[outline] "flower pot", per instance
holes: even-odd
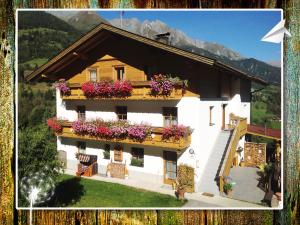
[[[184,200],[185,190],[183,189],[177,189],[177,191],[178,199],[183,200]]]
[[[232,195],[232,190],[227,190],[226,193],[227,197],[230,197],[231,199]]]
[[[276,196],[278,201],[281,201],[281,192],[276,192],[275,195]]]

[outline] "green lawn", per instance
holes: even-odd
[[[76,177],[68,175],[61,175],[52,201],[48,203],[48,206],[57,207],[180,207],[185,203],[171,196],[143,190],[130,187],[118,184],[111,183]]]

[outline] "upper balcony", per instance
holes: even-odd
[[[129,90],[124,94],[114,94],[112,90],[112,94],[108,94],[107,96],[103,95],[99,95],[95,94],[91,95],[86,94],[83,87],[84,84],[76,83],[69,83],[67,86],[68,90],[67,94],[62,93],[61,95],[63,100],[81,100],[85,99],[104,100],[179,100],[183,97],[198,97],[200,96],[187,90],[183,82],[177,83],[176,85],[169,87],[168,92],[164,93],[161,91],[157,93],[153,93],[153,86],[151,86],[151,81],[132,81],[128,82],[130,85]],[[98,90],[103,91],[101,90],[102,86],[99,84]],[[106,88],[104,84],[103,89]],[[116,83],[110,85],[114,85]]]
[[[120,143],[129,144],[136,144],[144,146],[150,146],[166,148],[173,150],[180,151],[190,146],[191,142],[191,134],[190,132],[183,137],[177,138],[163,138],[164,130],[166,128],[160,127],[151,127],[151,133],[147,134],[145,138],[141,140],[135,140],[127,136],[123,136],[123,138],[118,138],[114,137],[106,138],[100,135],[93,135],[85,133],[86,134],[79,134],[75,132],[72,126],[73,123],[68,121],[60,121],[59,123],[61,127],[60,131],[55,133],[56,135],[62,137],[79,139],[84,140],[88,140],[106,142]]]

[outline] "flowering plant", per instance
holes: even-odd
[[[172,125],[168,127],[166,127],[163,129],[162,138],[164,140],[168,140],[172,138],[174,138],[174,140],[179,140],[179,139],[188,135],[191,134],[191,130],[190,128],[183,125]]]
[[[130,83],[127,81],[117,81],[113,84],[113,88],[114,94],[116,97],[128,97],[130,96],[132,91],[132,87]]]
[[[87,82],[86,82],[82,84],[82,90],[84,93],[84,95],[90,98],[95,97],[96,95],[96,83],[94,82],[89,82],[91,81]]]
[[[142,142],[146,139],[146,138],[151,132],[151,131],[150,127],[142,124],[140,125],[138,125],[132,126],[127,129],[129,138],[135,141]]]
[[[156,75],[154,75],[151,79],[151,84],[150,82],[151,90],[151,94],[155,96],[156,96],[160,94],[164,96],[169,96],[174,88],[176,88],[180,87],[185,88],[187,85],[187,80],[182,81],[179,77],[173,77],[160,74]]]
[[[96,120],[87,122],[87,121],[78,120],[72,123],[73,132],[79,135],[89,135],[107,139],[113,139],[111,138],[122,139],[129,138],[135,141],[141,142],[145,140],[147,136],[152,132],[149,126],[143,124],[137,125],[131,125],[124,121],[110,121]]]
[[[75,133],[81,135],[85,135],[87,133],[86,124],[85,122],[81,120],[78,120],[72,123],[72,128],[74,132]]]
[[[82,90],[84,93],[84,95],[90,98],[97,97],[105,98],[116,97],[122,98],[130,96],[132,91],[132,85],[127,81],[117,81],[113,83],[114,82],[106,81],[102,81],[100,82],[87,82],[82,85]]]
[[[108,98],[113,96],[113,87],[112,82],[108,81],[102,81],[98,83],[96,83],[95,97],[96,96],[98,96],[102,98]]]
[[[121,139],[125,139],[128,135],[127,129],[126,127],[116,126],[112,126],[111,129],[112,135],[114,138]]]
[[[59,81],[54,84],[54,87],[58,89],[59,91],[60,89],[61,94],[64,95],[70,95],[71,93],[70,88],[68,84],[65,80],[66,79],[60,79]]]
[[[47,124],[50,128],[51,129],[55,132],[57,133],[61,133],[62,131],[62,127],[61,120],[58,119],[54,117],[55,118],[51,118],[47,120]]]

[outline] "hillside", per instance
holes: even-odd
[[[47,61],[56,55],[68,46],[82,35],[82,33],[67,23],[52,15],[44,12],[40,12],[21,11],[19,13],[18,36],[18,51],[19,73],[19,78],[22,79],[23,71],[28,70],[33,70]]]

